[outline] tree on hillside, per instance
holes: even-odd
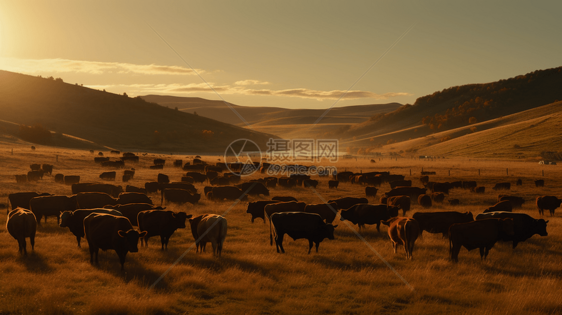
[[[40,124],[36,124],[32,126],[29,126],[21,124],[19,130],[20,138],[26,141],[41,144],[48,144],[52,138],[51,132]]]

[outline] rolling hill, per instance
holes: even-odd
[[[21,125],[33,126],[30,130],[40,134],[46,130],[51,131],[53,135],[38,139],[48,145],[97,148],[104,147],[126,150],[139,150],[173,152],[223,153],[227,146],[233,141],[240,138],[250,139],[264,147],[270,135],[235,126],[208,118],[195,115],[148,102],[141,98],[133,98],[65,83],[60,79],[36,77],[4,71],[0,71],[0,119],[4,120],[0,126],[0,133],[21,137],[23,127],[15,127]]]
[[[552,103],[562,99],[562,67],[544,70],[540,70],[508,79],[486,84],[474,84],[452,87],[417,99],[413,105],[405,105],[390,113],[374,115],[369,120],[332,133],[345,142],[360,146],[380,146],[388,143],[404,141],[466,126],[479,122],[486,121]]]
[[[208,100],[199,98],[152,95],[142,96],[146,101],[157,103],[161,105],[191,113],[195,112],[199,115],[227,123],[245,127],[246,123],[235,114],[230,107],[234,108],[254,130],[272,134],[287,138],[295,138],[309,136],[313,137],[321,135],[335,128],[349,128],[353,125],[364,122],[374,115],[386,113],[394,111],[402,106],[398,103],[359,105],[332,108],[314,129],[309,129],[325,111],[325,109],[292,109],[276,107],[263,107],[241,106],[221,101]]]

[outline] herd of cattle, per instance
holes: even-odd
[[[60,227],[67,227],[76,238],[79,248],[81,239],[85,237],[89,246],[91,263],[98,263],[98,251],[112,249],[118,254],[123,270],[127,252],[138,252],[138,240],[147,247],[150,236],[160,236],[162,250],[167,249],[169,239],[176,230],[185,227],[188,219],[198,252],[205,250],[206,242],[212,244],[214,254],[220,256],[227,231],[227,219],[217,214],[205,214],[194,217],[185,213],[166,210],[162,207],[168,203],[185,204],[197,204],[202,196],[193,184],[209,182],[210,186],[204,186],[203,193],[208,200],[219,202],[227,200],[248,201],[248,195],[258,198],[270,196],[270,190],[280,186],[289,188],[299,186],[315,189],[320,183],[305,175],[295,175],[287,177],[268,177],[242,182],[240,177],[225,171],[224,164],[208,165],[197,158],[192,165],[176,161],[173,165],[189,171],[177,182],[171,182],[166,174],[158,174],[157,181],[145,183],[144,187],[126,186],[125,190],[119,185],[95,183],[79,183],[79,176],[72,175],[76,180],[67,181],[62,174],[55,174],[55,182],[71,185],[72,195],[66,196],[32,192],[19,192],[8,195],[12,211],[8,210],[7,231],[18,241],[20,254],[27,254],[25,238],[29,238],[33,250],[37,226],[51,216],[55,216]],[[547,221],[512,211],[521,207],[525,200],[520,196],[499,195],[497,203],[475,217],[469,212],[446,211],[434,212],[418,211],[411,217],[405,217],[413,202],[426,209],[443,202],[451,189],[466,189],[476,193],[483,193],[486,188],[477,186],[476,181],[431,182],[428,173],[422,175],[419,180],[424,187],[414,187],[411,180],[405,180],[404,176],[382,172],[361,173],[339,172],[328,183],[329,189],[337,189],[341,182],[365,185],[365,197],[375,197],[382,184],[388,183],[391,189],[380,196],[380,204],[370,204],[367,198],[342,197],[323,204],[307,204],[289,196],[277,196],[269,200],[259,200],[248,203],[246,212],[251,215],[251,223],[257,218],[269,221],[270,245],[275,240],[277,252],[284,252],[283,241],[285,233],[295,240],[304,238],[309,241],[309,253],[325,239],[334,239],[334,221],[339,213],[341,221],[358,225],[359,231],[367,225],[375,225],[379,233],[381,224],[388,226],[388,234],[395,252],[400,244],[404,247],[407,257],[411,260],[415,242],[423,232],[438,233],[449,238],[451,260],[457,261],[461,246],[471,250],[479,247],[482,260],[497,241],[511,241],[514,247],[536,234],[546,236]],[[549,209],[551,217],[562,201],[554,196],[540,196],[535,200],[541,216]],[[33,164],[25,180],[39,180],[45,173],[52,174],[53,166]],[[123,170],[123,182],[127,182],[135,176],[135,169]],[[99,177],[104,180],[115,180],[117,172],[104,172]],[[493,190],[510,190],[508,182],[495,184]],[[149,195],[159,194],[160,206],[155,205]],[[459,199],[449,199],[450,206],[460,204]],[[157,159],[153,164],[164,166],[165,160]],[[23,182],[22,175],[16,175],[17,182]],[[538,186],[544,186],[543,180],[534,183]],[[520,179],[515,185],[523,184]]]

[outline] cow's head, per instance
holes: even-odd
[[[348,209],[346,210],[341,210],[340,215],[340,220],[343,221],[347,220],[351,220],[354,213],[354,209]]]
[[[325,226],[325,233],[324,237],[330,239],[330,240],[334,240],[334,231],[337,226],[336,224],[335,226],[329,223],[326,223]]]
[[[173,218],[176,224],[175,225],[176,228],[184,228],[186,227],[185,222],[187,219],[192,217],[192,214],[188,215],[184,212],[179,212],[175,213],[172,213]]]
[[[129,253],[130,252],[138,252],[138,241],[140,237],[144,237],[147,233],[147,231],[142,232],[140,233],[137,231],[131,229],[131,230],[126,231],[120,230],[118,231],[118,235],[126,240],[127,245]]]
[[[389,218],[396,217],[398,216],[398,212],[400,208],[396,206],[387,206],[387,207]]]
[[[61,211],[60,214],[60,222],[59,226],[65,228],[63,227],[68,227],[69,222],[71,214],[71,211]]]
[[[536,223],[536,233],[537,233],[541,236],[548,236],[547,229],[546,231],[548,220],[546,222],[544,219],[540,219],[535,221]]]

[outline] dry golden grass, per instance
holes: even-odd
[[[127,255],[126,272],[121,272],[115,251],[100,252],[100,266],[90,266],[87,242],[81,249],[77,248],[75,238],[68,230],[58,227],[53,218],[38,231],[35,250],[26,257],[19,257],[16,241],[1,226],[0,239],[0,314],[182,314],[186,313],[207,314],[365,314],[382,313],[431,314],[440,313],[457,314],[494,314],[501,313],[554,314],[562,312],[562,223],[560,211],[548,223],[549,237],[535,236],[512,251],[510,244],[498,243],[491,251],[486,262],[480,261],[478,251],[461,251],[458,265],[448,261],[448,241],[439,235],[427,234],[416,242],[413,261],[406,261],[404,251],[394,254],[384,226],[379,235],[373,225],[361,234],[415,290],[410,290],[348,227],[337,219],[336,239],[322,241],[319,253],[307,254],[307,241],[285,239],[286,254],[277,254],[274,246],[269,245],[269,227],[258,220],[252,225],[244,203],[239,203],[227,213],[228,231],[222,258],[214,258],[211,253],[197,254],[192,250],[149,292],[148,288],[193,244],[190,228],[178,230],[171,238],[168,252],[160,251],[159,238],[151,238],[150,247]],[[459,198],[464,205],[454,208],[445,205],[431,210],[471,211],[476,215],[495,202],[497,194],[490,189],[495,182],[523,179],[523,186],[514,186],[511,193],[524,196],[528,200],[521,211],[539,217],[532,200],[542,193],[560,195],[560,169],[556,166],[546,169],[544,189],[535,188],[531,180],[543,178],[537,163],[454,160],[428,161],[384,159],[373,164],[365,160],[343,160],[337,168],[358,171],[387,170],[413,180],[417,186],[421,168],[437,171],[435,181],[474,180],[488,189],[485,195],[474,195],[462,190],[453,190],[448,198]],[[70,187],[56,184],[48,175],[38,184],[17,185],[13,175],[26,172],[30,163],[53,163],[57,173],[82,175],[82,182],[95,181],[103,169],[93,163],[93,156],[86,151],[39,147],[34,153],[24,144],[0,143],[0,203],[6,203],[8,193],[20,191],[38,191],[70,195]],[[364,196],[364,187],[343,182],[337,190],[329,190],[324,177],[317,191],[326,199],[344,196]],[[172,206],[168,208],[193,214],[206,213],[225,213],[232,203],[212,203],[203,198],[198,205]],[[145,182],[155,180],[159,171],[147,169],[154,155],[147,155],[136,166],[136,177],[130,184],[140,186]],[[309,203],[321,203],[320,199],[308,189],[273,189],[272,195],[291,195]],[[168,166],[162,171],[177,181],[182,171]],[[0,212],[0,222],[5,222],[6,214],[4,208]],[[211,163],[219,157],[203,157]],[[415,205],[409,215],[421,209]],[[381,192],[389,190],[389,185],[383,185]],[[178,156],[164,156],[170,161]],[[155,194],[152,200],[160,202]]]

